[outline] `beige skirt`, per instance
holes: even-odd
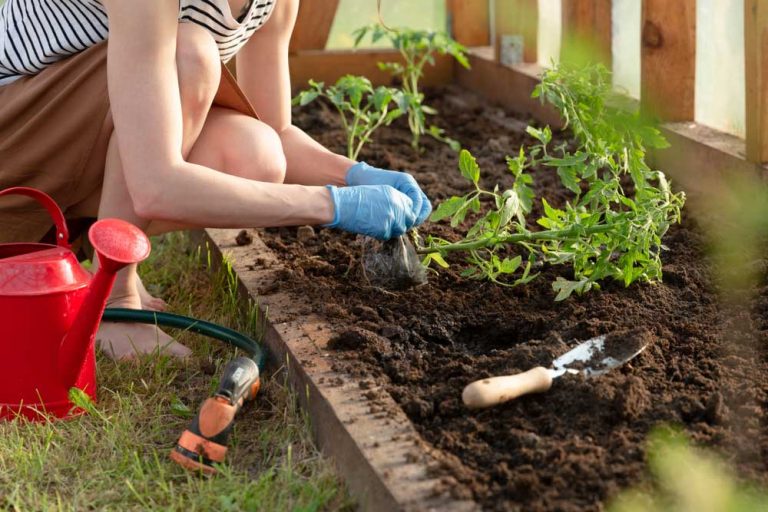
[[[17,186],[33,187],[48,193],[65,212],[98,192],[102,185],[107,149],[113,130],[107,86],[107,41],[55,64],[36,75],[22,78],[0,88],[0,190]],[[10,196],[0,198],[0,243],[15,241],[39,241],[52,225],[49,215],[30,198]],[[222,78],[214,104],[256,117],[256,113],[228,70],[222,65]]]

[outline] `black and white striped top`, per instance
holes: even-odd
[[[23,76],[36,74],[51,64],[84,50],[105,40],[108,36],[108,17],[100,0],[7,0],[0,7],[0,86],[9,83]],[[179,21],[195,23],[207,29],[217,43],[222,61],[226,62],[234,56],[254,32],[264,24],[272,13],[276,0],[251,0],[250,6],[240,19],[236,19],[232,14],[227,0],[179,0]]]

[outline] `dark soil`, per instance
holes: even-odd
[[[764,272],[748,306],[725,308],[719,305],[707,264],[705,239],[689,217],[667,234],[663,284],[623,286],[606,282],[603,290],[557,303],[550,283],[566,269],[544,268],[540,277],[525,287],[507,288],[460,278],[461,260],[453,258],[451,269],[429,274],[429,284],[404,291],[386,291],[360,277],[361,243],[355,236],[322,229],[298,242],[295,229],[266,230],[265,242],[282,257],[290,269],[280,287],[301,292],[311,309],[325,316],[342,334],[334,341],[340,368],[384,384],[440,458],[436,471],[456,497],[471,497],[490,510],[599,510],[623,488],[649,481],[645,456],[647,433],[659,424],[681,424],[695,442],[714,448],[733,464],[740,476],[768,486],[768,287]],[[602,334],[638,328],[653,341],[641,354],[621,368],[590,380],[569,374],[557,380],[550,392],[521,398],[488,410],[470,412],[459,402],[463,386],[476,379],[518,372],[549,363],[580,341]],[[516,152],[525,137],[520,119],[462,92],[450,90],[435,92],[431,101],[442,113],[435,119],[478,158],[487,184],[510,185],[503,158]],[[362,155],[371,165],[411,171],[435,202],[466,191],[466,183],[456,169],[457,155],[445,146],[425,138],[426,151],[416,156],[409,146],[410,136],[404,123],[381,130]],[[295,112],[295,122],[334,151],[344,152],[343,137],[335,116],[328,108],[318,105]],[[537,191],[556,204],[566,198],[554,173],[544,170],[535,173]],[[421,231],[451,239],[457,237],[448,225],[425,224]]]

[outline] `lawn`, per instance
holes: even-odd
[[[216,385],[216,374],[236,352],[220,343],[187,333],[177,333],[180,341],[195,349],[193,359],[185,363],[158,356],[147,356],[136,362],[117,363],[98,357],[99,402],[90,408],[90,413],[74,420],[46,423],[0,422],[0,510],[42,510],[343,510],[353,507],[328,460],[323,458],[311,441],[307,418],[300,410],[281,372],[267,377],[255,403],[250,404],[239,414],[227,459],[229,465],[216,478],[202,479],[179,468],[167,458],[170,450],[197,407]],[[202,251],[191,251],[186,235],[174,235],[153,241],[154,255],[141,269],[146,283],[170,302],[172,311],[205,319],[243,331],[258,339],[255,308],[243,315],[238,309],[230,272],[209,273],[205,269],[207,258]]]

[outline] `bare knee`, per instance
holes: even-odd
[[[212,167],[224,172],[257,181],[282,183],[285,178],[287,163],[279,135],[268,125],[258,120],[233,111],[214,107],[209,115],[202,133],[190,156],[191,161]]]
[[[185,136],[190,130],[196,137],[202,127],[219,86],[221,67],[220,59],[216,43],[207,31],[198,25],[190,23],[180,23],[178,28],[176,58],[179,81],[180,94],[185,125]]]
[[[287,167],[287,161],[280,138],[276,131],[262,121],[250,120],[251,128],[243,135],[245,143],[251,143],[238,148],[243,151],[236,157],[242,160],[241,165],[246,164],[250,160],[254,164],[249,173],[254,180],[275,183],[284,183]]]

